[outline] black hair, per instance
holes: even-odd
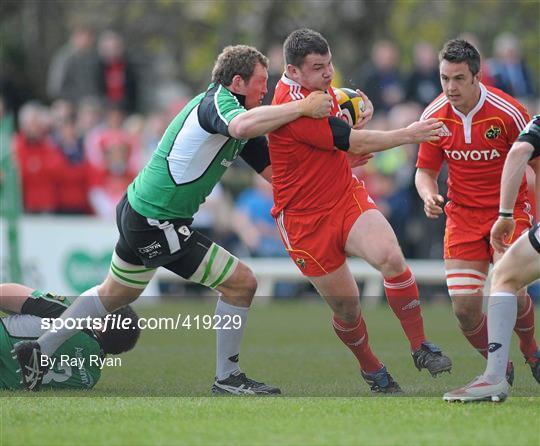
[[[472,44],[465,40],[461,39],[453,39],[447,42],[446,42],[439,54],[439,61],[446,60],[451,63],[457,63],[466,62],[473,76],[477,75],[480,70],[481,57],[479,52]]]
[[[287,37],[283,45],[284,59],[286,64],[290,64],[299,67],[303,64],[305,57],[311,54],[327,55],[329,51],[329,46],[327,40],[318,32],[307,28],[303,28],[294,31]]]

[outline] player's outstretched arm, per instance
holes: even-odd
[[[389,131],[359,130],[351,130],[349,141],[350,146],[349,152],[356,154],[362,154],[382,151],[406,144],[411,144],[425,142],[433,142],[439,139],[438,133],[443,123],[434,118],[422,121],[418,121],[413,123],[406,128]]]
[[[514,143],[509,152],[504,165],[501,180],[500,210],[507,210],[511,213],[513,210],[526,167],[534,151],[534,147],[528,142],[520,141]]]
[[[23,285],[12,283],[7,283],[3,284],[0,284],[0,311],[19,314],[20,313],[23,305],[30,295],[34,290]]]
[[[234,138],[243,139],[249,139],[266,134],[286,124],[303,116],[319,119],[330,115],[332,104],[332,99],[329,94],[319,91],[315,91],[304,99],[287,103],[286,104],[265,106],[256,107],[238,115],[232,119],[228,127],[229,134]]]
[[[513,232],[515,228],[515,222],[513,218],[513,212],[516,200],[526,167],[534,151],[534,147],[529,143],[524,141],[520,141],[513,144],[505,161],[502,174],[501,185],[501,191],[499,213],[499,217],[492,228],[490,235],[490,241],[493,247],[499,252],[504,252],[508,247],[506,242]]]
[[[415,185],[420,196],[424,203],[424,211],[427,217],[433,219],[438,218],[443,212],[444,197],[439,194],[437,181],[438,173],[430,169],[418,168],[415,177]]]

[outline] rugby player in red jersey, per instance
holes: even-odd
[[[494,268],[490,295],[488,303],[488,356],[485,372],[464,386],[444,394],[443,399],[447,401],[487,401],[502,402],[507,398],[509,388],[505,375],[508,361],[511,336],[517,317],[517,291],[526,285],[540,278],[540,224],[538,223],[526,233],[521,235],[509,249],[505,241],[508,236],[514,232],[516,223],[512,212],[501,212],[491,231],[491,243],[497,251],[504,254]],[[536,176],[536,201],[540,200],[540,115],[536,115],[527,125],[511,148],[504,165],[501,182],[500,209],[514,209],[520,186],[527,164],[533,168]],[[540,350],[535,356],[536,361],[527,360],[534,377],[540,384]],[[540,209],[537,213],[537,221],[540,214]]]
[[[488,351],[487,321],[482,309],[484,286],[490,263],[497,261],[501,254],[494,251],[490,244],[490,231],[500,212],[512,214],[517,225],[507,241],[511,243],[530,227],[532,222],[525,178],[522,178],[515,206],[511,209],[499,209],[500,182],[504,163],[510,148],[529,119],[528,113],[520,103],[502,91],[482,84],[480,80],[480,55],[476,48],[466,41],[457,39],[448,41],[440,52],[440,75],[443,93],[426,108],[421,119],[436,118],[444,123],[439,140],[422,143],[418,155],[416,179],[417,190],[424,203],[424,209],[428,218],[436,218],[445,213],[447,218],[444,242],[444,255],[448,289],[461,330],[470,343],[486,358]],[[536,362],[537,345],[534,336],[534,305],[525,290],[518,292],[518,313],[515,331],[520,339],[520,348],[528,362]],[[448,202],[443,208],[444,198],[438,193],[437,178],[444,161],[448,163]],[[509,362],[507,373],[509,383],[513,382],[513,367]]]
[[[346,263],[346,255],[361,257],[382,273],[388,302],[399,319],[409,341],[414,362],[418,369],[425,368],[433,375],[450,370],[451,362],[435,345],[426,341],[416,282],[406,263],[392,228],[377,208],[365,189],[363,183],[353,176],[347,155],[364,155],[409,143],[436,141],[441,124],[436,119],[413,123],[406,128],[385,132],[353,129],[339,118],[340,112],[331,84],[333,75],[332,56],[327,41],[317,31],[301,29],[291,33],[284,42],[285,73],[276,86],[273,104],[282,104],[305,98],[311,91],[328,91],[334,100],[331,116],[322,120],[300,118],[270,133],[269,140],[275,206],[271,209],[283,242],[290,256],[300,270],[312,283],[333,310],[333,326],[338,337],[354,353],[360,365],[362,376],[374,392],[390,393],[402,390],[370,349],[366,325],[360,311],[358,287]],[[371,117],[373,110],[367,97],[362,96],[369,105],[359,128]]]

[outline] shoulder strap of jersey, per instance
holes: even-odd
[[[234,94],[220,84],[211,84],[199,106],[198,113],[199,123],[204,130],[210,133],[214,134],[218,133],[223,135],[229,137],[228,127],[232,119],[241,113],[245,112],[246,110]]]

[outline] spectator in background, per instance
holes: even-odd
[[[401,102],[405,96],[404,83],[402,75],[398,69],[399,57],[398,49],[394,43],[388,40],[380,40],[374,45],[371,57],[371,64],[357,79],[358,85],[371,100],[376,114],[382,112],[386,113],[395,105]]]
[[[98,44],[99,62],[99,69],[100,91],[102,96],[109,102],[121,107],[129,114],[137,110],[137,86],[135,72],[132,64],[128,58],[126,53],[123,39],[119,34],[110,30],[104,32],[100,35]]]
[[[286,252],[283,248],[275,223],[270,212],[273,205],[272,185],[260,176],[254,176],[253,181],[253,186],[243,191],[236,200],[235,210],[233,215],[234,227],[240,239],[249,250],[251,256],[256,257],[269,257],[286,256]]]
[[[243,191],[237,198],[233,215],[233,228],[243,244],[248,249],[250,257],[286,257],[287,253],[283,246],[274,220],[271,215],[271,209],[273,205],[273,194],[271,184],[259,175],[254,175],[253,180],[253,186]],[[277,282],[273,291],[273,297],[280,298],[289,298],[299,294],[302,288],[297,283]]]
[[[83,137],[77,134],[75,118],[71,115],[66,117],[56,125],[52,137],[62,157],[65,167],[57,173],[58,187],[58,207],[57,212],[64,214],[90,214],[91,210],[88,199],[90,179],[90,166],[85,157]]]
[[[110,219],[114,218],[116,205],[139,170],[140,157],[138,151],[138,147],[129,133],[123,128],[124,120],[124,114],[118,105],[110,104],[106,113],[105,123],[101,126],[96,128],[87,138],[85,148],[87,157],[92,167],[90,198],[91,204],[96,214],[104,218]]]
[[[110,147],[120,145],[129,147],[129,156],[128,161],[130,170],[137,170],[140,164],[139,149],[135,144],[134,140],[128,131],[124,128],[125,124],[125,115],[121,107],[113,103],[109,103],[106,108],[104,121],[96,126],[91,132],[86,135],[85,144],[86,155],[92,165],[100,168],[104,166],[106,161],[106,156],[109,156],[108,152]]]
[[[49,110],[38,102],[29,102],[22,106],[19,112],[19,131],[14,136],[14,148],[21,178],[24,211],[34,213],[52,213],[58,210],[58,198],[59,186],[58,175],[64,167],[62,156],[52,141],[49,135]]]
[[[530,77],[529,72],[521,55],[521,49],[519,41],[514,34],[507,32],[497,36],[494,41],[494,58],[488,60],[490,71],[494,79],[494,86],[520,100],[527,100],[533,98],[535,93],[533,84]]]
[[[95,97],[86,97],[79,102],[77,109],[76,125],[78,134],[85,137],[91,135],[94,130],[99,126],[102,125],[102,121],[103,109],[101,101]]]
[[[423,107],[427,106],[439,93],[440,85],[437,52],[433,46],[427,42],[423,41],[418,43],[414,47],[414,66],[406,81],[406,100],[415,102],[419,104]]]
[[[76,26],[71,34],[69,42],[58,51],[53,58],[49,68],[47,83],[47,92],[50,99],[67,99],[76,105],[83,97],[99,95],[99,86],[98,81],[99,63],[97,54],[94,47],[95,35],[94,30],[86,26]]]
[[[52,126],[51,130],[53,135],[59,127],[68,119],[73,119],[75,113],[75,109],[74,105],[70,101],[63,99],[56,99],[51,105],[49,109],[50,113],[51,125]]]
[[[140,141],[141,155],[141,161],[144,165],[149,160],[156,149],[162,136],[166,129],[169,121],[165,112],[157,110],[150,113],[146,118]]]
[[[99,167],[92,166],[91,185],[89,197],[92,206],[96,214],[101,217],[107,219],[114,219],[115,211],[116,206],[124,194],[127,187],[135,177],[137,172],[129,168],[129,159],[131,155],[131,146],[124,140],[114,138],[109,140],[104,153],[104,164]]]

